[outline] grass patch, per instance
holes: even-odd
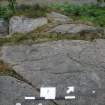
[[[69,16],[73,17],[75,19],[79,19],[85,21],[89,21],[93,22],[97,25],[104,27],[105,25],[105,7],[98,7],[97,5],[89,4],[80,5],[70,4],[65,4],[67,3],[60,4],[61,3],[58,3],[50,5],[50,8],[56,10],[56,11],[60,11]]]
[[[98,7],[97,5],[87,4],[81,5],[77,5],[64,3],[60,4],[62,3],[57,4],[59,3],[54,3],[56,4],[52,4],[47,6],[41,6],[37,4],[35,5],[24,5],[16,6],[15,8],[15,12],[13,12],[13,11],[10,7],[9,5],[5,6],[0,5],[0,18],[3,18],[8,20],[12,17],[11,16],[17,15],[15,16],[25,15],[23,16],[34,18],[39,17],[46,16],[47,13],[51,11],[58,11],[62,12],[66,15],[70,16],[71,17],[75,20],[91,21],[92,22],[96,24],[97,25],[102,26],[100,27],[105,27],[105,7]]]
[[[9,65],[4,63],[1,59],[0,62],[0,75],[12,75],[13,73],[12,69],[10,69]]]
[[[51,9],[46,6],[41,6],[37,4],[35,5],[30,5],[32,6],[28,5],[23,5],[17,6],[16,11],[17,12],[13,15],[19,15],[17,16],[21,15],[25,15],[23,16],[34,18],[39,17],[46,16],[46,15],[50,10]]]
[[[96,24],[97,25],[104,27],[105,25],[105,7],[101,8],[102,7],[98,7],[95,5],[81,5],[65,4],[66,3],[62,4],[55,3],[57,4],[54,4],[47,6],[34,5],[32,6],[28,5],[24,5],[16,6],[16,9],[14,14],[8,6],[1,6],[0,4],[0,18],[3,18],[9,20],[11,16],[18,15],[23,15],[29,17],[34,18],[42,16],[46,16],[46,12],[47,13],[51,11],[58,11],[62,12],[66,15],[70,16],[71,17],[75,20],[81,20],[85,22],[88,21],[90,21]],[[77,35],[66,35],[46,33],[47,27],[48,29],[54,26],[48,27],[44,26],[41,28],[37,29],[37,31],[33,31],[29,33],[25,34],[20,34],[16,33],[10,37],[2,38],[0,38],[0,46],[7,43],[18,43],[31,42],[42,42],[46,41],[61,40],[67,39],[68,40],[74,39],[77,40],[93,40],[99,38],[104,38],[101,34],[97,33],[98,34],[94,33],[92,34],[94,35],[90,35],[87,33],[84,34],[84,33]],[[43,32],[44,28],[46,30]]]
[[[9,20],[13,15],[12,11],[9,9],[9,6],[4,6],[0,5],[0,18],[2,18],[8,21],[9,21]]]
[[[46,16],[46,15],[50,10],[51,9],[46,6],[41,6],[37,4],[32,6],[28,5],[24,5],[16,6],[14,11],[14,9],[12,10],[9,5],[4,6],[0,5],[0,18],[2,18],[8,21],[9,21],[9,19],[13,16],[18,16],[22,15],[27,17],[34,18],[39,17]]]

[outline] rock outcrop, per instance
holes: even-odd
[[[9,24],[9,32],[10,34],[17,33],[27,33],[34,30],[35,29],[36,29],[42,26],[47,24],[48,20],[47,22],[47,18],[43,17],[35,19],[23,17],[24,16],[18,17],[20,16],[15,16],[11,18]]]
[[[51,104],[49,105],[54,105],[52,102],[48,101],[29,100],[28,101],[24,99],[26,98],[24,97],[32,97],[30,96],[36,97],[34,96],[38,97],[41,95],[34,89],[36,88],[34,88],[28,84],[22,81],[21,81],[9,76],[0,76],[0,105],[18,105],[17,103],[22,103],[20,104],[19,105],[31,105],[29,104],[34,105],[41,105],[38,103],[44,104],[42,105],[47,105]]]
[[[23,45],[8,45],[3,47],[2,50],[2,57],[1,57],[4,61],[5,62],[11,65],[16,72],[23,77],[28,81],[34,86],[39,89],[41,87],[51,87],[55,86],[57,89],[57,97],[63,97],[66,95],[67,87],[72,86],[74,86],[75,90],[76,91],[72,94],[76,96],[76,99],[72,100],[60,101],[61,102],[57,101],[55,102],[59,104],[57,105],[70,105],[68,104],[76,105],[74,104],[81,105],[103,105],[103,103],[105,103],[105,56],[105,40],[97,40],[93,42],[92,42],[77,40],[68,41],[64,40],[65,41],[59,41],[49,42],[41,44]]]
[[[53,33],[66,34],[78,34],[83,32],[86,33],[98,33],[102,32],[102,29],[97,28],[93,26],[91,26],[84,24],[78,24],[72,23],[74,24],[63,24],[56,27],[50,30],[49,32]]]

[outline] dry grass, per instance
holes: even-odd
[[[8,64],[5,64],[1,59],[0,61],[0,75],[6,74],[4,75],[6,75],[10,73],[10,69],[8,68],[10,68]]]
[[[21,76],[14,71],[8,64],[5,64],[1,59],[0,61],[0,76],[11,76],[19,80],[24,81],[25,81],[22,76]]]

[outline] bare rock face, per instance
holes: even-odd
[[[59,13],[55,12],[52,12],[47,15],[47,16],[50,21],[55,22],[63,23],[67,23],[73,20],[69,18],[69,17]]]
[[[35,95],[36,94],[37,96],[37,93],[32,87],[27,84],[12,77],[6,76],[0,76],[0,104],[3,105],[15,105],[16,103],[25,102],[24,97],[30,95]]]
[[[27,33],[42,26],[46,24],[47,24],[47,18],[42,17],[40,18],[34,19],[30,18],[26,18],[22,16],[21,17],[17,16],[15,16],[10,19],[9,28],[9,32],[10,34],[17,33]]]
[[[8,35],[8,26],[7,22],[2,19],[0,19],[0,37],[6,37],[4,36]]]
[[[82,32],[91,33],[96,33],[101,32],[101,29],[99,29],[95,27],[84,24],[77,24],[73,23],[75,24],[63,24],[56,27],[50,30],[49,32],[54,33],[67,34],[78,34]]]
[[[39,103],[42,103],[43,105],[47,105],[51,104],[49,105],[54,105],[53,103],[46,101],[32,101],[34,100],[29,101],[25,100],[25,95],[26,97],[29,96],[35,96],[39,97],[39,93],[35,90],[36,89],[26,83],[21,81],[9,76],[0,76],[0,105],[17,105],[17,103],[21,103],[21,105],[31,105],[29,104],[34,105],[39,105]]]
[[[56,97],[62,98],[68,95],[66,92],[69,86],[73,86],[76,90],[70,95],[74,95],[77,97],[73,100],[69,100],[63,101],[64,100],[58,101],[55,102],[59,104],[57,105],[71,105],[69,104],[76,105],[104,105],[105,101],[105,40],[97,40],[93,42],[92,42],[77,40],[68,41],[64,40],[65,41],[59,41],[49,42],[41,44],[23,45],[14,45],[10,46],[10,45],[2,47],[2,57],[1,57],[4,61],[5,62],[11,65],[16,72],[22,76],[28,81],[39,89],[41,87],[56,87],[57,91]]]

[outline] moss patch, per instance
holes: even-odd
[[[4,45],[5,44],[15,44],[26,43],[30,42],[28,43],[37,43],[49,41],[60,40],[66,40],[64,39],[69,40],[89,40],[89,41],[100,38],[104,38],[105,37],[101,34],[99,33],[95,33],[89,34],[91,33],[81,33],[77,35],[70,34],[66,34],[62,35],[60,34],[52,33],[42,32],[34,31],[26,34],[22,34],[16,33],[12,35],[9,37],[4,38],[0,38],[0,46]]]

